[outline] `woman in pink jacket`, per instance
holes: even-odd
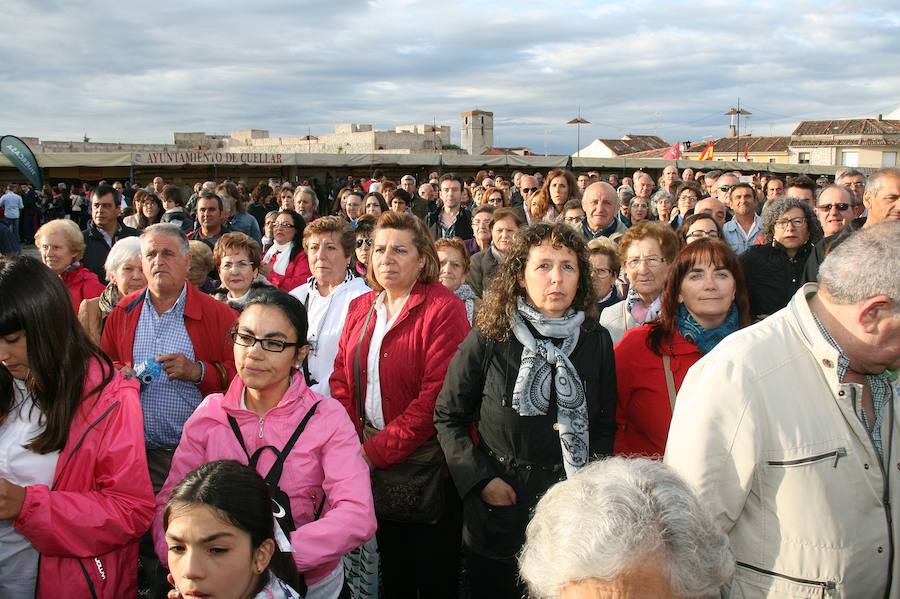
[[[300,368],[309,349],[306,342],[307,322],[305,308],[296,298],[277,290],[264,290],[248,301],[232,335],[237,374],[226,393],[208,396],[187,421],[166,482],[158,496],[154,536],[161,563],[167,564],[167,550],[162,523],[163,508],[174,486],[193,468],[212,460],[231,459],[252,465],[273,487],[273,510],[281,526],[283,551],[292,549],[296,566],[308,586],[307,599],[337,599],[343,587],[342,556],[374,535],[376,524],[369,474],[354,425],[339,402],[308,389]],[[278,454],[285,456],[279,465]]]
[[[143,421],[136,382],[124,380],[104,354],[87,337],[72,311],[69,293],[58,276],[33,258],[0,258],[0,478],[0,598],[109,598],[134,597],[137,592],[138,539],[149,527],[153,514],[153,494],[149,479],[143,437]]]

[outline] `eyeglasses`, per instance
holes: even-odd
[[[606,278],[610,276],[613,271],[608,268],[592,268],[591,271],[592,276],[599,278]]]
[[[698,198],[696,195],[692,194],[687,194],[679,196],[679,200],[683,200],[687,201],[688,200],[697,202]]]
[[[584,217],[578,216],[569,216],[571,217],[566,217],[564,218],[564,222],[571,224],[575,224],[582,223],[584,219]]]
[[[272,224],[273,228],[286,228],[290,229],[295,228],[295,225],[290,223],[280,222],[276,222]]]
[[[782,229],[786,228],[790,224],[793,228],[798,229],[808,224],[805,218],[794,218],[790,219],[779,220],[774,223],[775,227]]]
[[[712,231],[696,230],[686,234],[685,238],[694,239],[706,238],[717,239],[719,238],[719,233],[716,231]]]
[[[288,347],[298,347],[303,345],[303,343],[295,342],[286,342],[275,339],[261,339],[249,334],[232,331],[231,336],[232,341],[237,345],[244,347],[252,348],[258,342],[264,351],[275,353],[281,353]]]
[[[541,188],[537,187],[534,187],[530,188],[523,188],[520,190],[523,195],[529,194],[537,191]]]
[[[370,238],[362,238],[356,240],[356,246],[359,250],[364,245],[371,247],[374,241]]]
[[[650,269],[658,268],[665,260],[664,258],[657,256],[648,256],[650,257],[638,258],[632,258],[626,261],[626,266],[630,269],[636,269],[640,267],[641,263],[644,263]]]
[[[817,209],[823,212],[830,212],[834,206],[839,211],[846,211],[850,209],[851,205],[847,203],[837,203],[835,204],[824,204],[816,207]]]
[[[472,220],[472,225],[475,227],[479,227],[483,226],[487,227],[490,226],[490,219],[474,219],[476,220]]]

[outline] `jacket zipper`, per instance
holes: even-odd
[[[258,425],[258,437],[259,439],[263,439],[264,435],[264,425],[265,419],[263,418],[259,418]]]
[[[876,455],[882,476],[883,487],[882,500],[886,518],[889,546],[888,565],[893,563],[895,549],[894,544],[892,518],[889,488],[889,481],[885,467],[884,460],[878,451],[868,427],[863,424],[869,440]],[[851,397],[851,404],[855,415],[859,418],[857,409],[858,389],[856,384],[849,385]],[[887,599],[891,594],[893,568],[889,566],[887,570],[887,583],[884,597]],[[887,442],[892,444],[893,426],[893,402],[888,401],[890,424],[891,422],[890,437]],[[890,458],[890,446],[885,457]]]
[[[835,451],[808,457],[782,461],[776,460],[770,460],[766,463],[771,466],[792,466],[806,464],[820,461],[829,458],[834,458],[833,467],[836,468],[838,464],[839,459],[847,456],[847,450],[843,447],[839,447]]]
[[[736,565],[759,573],[801,584],[820,587],[821,591],[821,596],[825,598],[825,594],[835,590],[837,584],[833,581],[820,581],[804,579],[783,574],[757,567],[737,560]]]
[[[51,490],[55,490],[63,471],[68,465],[74,455],[82,445],[89,432],[103,421],[113,410],[119,406],[120,401],[115,401],[112,405],[107,408],[100,416],[89,425],[72,449],[65,461],[54,481]]]

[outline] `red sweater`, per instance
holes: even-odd
[[[238,313],[224,303],[202,293],[191,284],[187,284],[187,295],[184,310],[185,326],[193,347],[196,359],[204,363],[205,370],[203,378],[198,386],[201,393],[205,395],[226,390],[236,373],[232,344],[227,334],[238,318]],[[113,361],[116,367],[132,366],[134,339],[146,292],[146,288],[124,297],[108,316],[101,340],[101,347]]]
[[[616,415],[618,429],[614,446],[614,455],[637,455],[660,458],[664,453],[672,412],[667,389],[662,357],[655,354],[647,345],[647,339],[652,325],[644,325],[628,331],[615,347],[617,390],[618,397]],[[700,359],[701,355],[696,346],[686,340],[677,330],[671,344],[663,344],[662,350],[671,357],[671,365],[676,391],[680,388],[689,368]]]
[[[100,281],[96,274],[89,270],[85,266],[81,266],[75,270],[63,273],[60,277],[66,286],[70,294],[75,313],[77,314],[81,304],[82,300],[95,298],[100,296],[105,289],[105,285]]]
[[[425,284],[417,283],[393,326],[385,335],[381,348],[382,358],[379,362],[383,413],[386,427],[364,444],[365,453],[377,468],[384,469],[401,462],[436,433],[433,422],[436,398],[441,389],[451,360],[470,329],[463,303],[440,283]],[[341,402],[360,432],[359,411],[355,399],[354,356],[366,316],[378,295],[374,291],[353,300],[350,304],[330,381],[332,396]],[[374,313],[363,339],[360,354],[361,384],[364,390],[367,383],[366,371],[369,349],[376,322]]]

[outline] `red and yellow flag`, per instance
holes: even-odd
[[[698,158],[698,160],[714,160],[714,145],[711,141],[707,146],[701,153]]]

